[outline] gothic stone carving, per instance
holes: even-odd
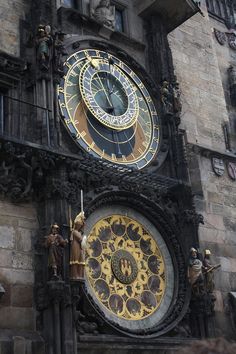
[[[91,1],[90,10],[90,16],[97,21],[101,23],[105,26],[110,28],[114,30],[115,24],[115,6],[114,6],[110,4],[110,0],[93,0]]]

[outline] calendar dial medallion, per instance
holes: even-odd
[[[63,119],[69,131],[83,149],[98,158],[104,159],[120,165],[124,165],[138,169],[142,169],[158,157],[160,142],[160,122],[152,99],[148,91],[140,79],[129,66],[108,52],[92,49],[78,51],[70,56],[64,64],[65,75],[61,81],[58,89],[59,103]]]
[[[140,222],[124,215],[111,215],[100,220],[95,224],[88,237],[88,243],[86,265],[86,272],[88,281],[97,299],[101,304],[104,307],[114,315],[127,321],[135,321],[147,318],[157,311],[161,303],[165,293],[166,283],[166,272],[163,256],[155,240]]]

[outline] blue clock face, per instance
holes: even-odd
[[[114,56],[106,52],[92,49],[78,51],[70,56],[64,64],[66,74],[58,87],[59,103],[64,121],[70,132],[82,148],[96,157],[104,159],[120,165],[126,165],[141,170],[157,157],[160,143],[160,122],[152,98],[144,85],[136,74],[124,63]]]

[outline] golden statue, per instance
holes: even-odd
[[[72,230],[70,240],[71,240],[70,259],[70,278],[75,280],[79,280],[84,278],[85,255],[86,241],[86,236],[84,235],[85,217],[84,213],[82,210],[76,217],[74,221],[74,226]]]

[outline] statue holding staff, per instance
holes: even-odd
[[[81,191],[81,211],[76,217],[74,221],[74,225],[72,230],[70,239],[71,243],[70,256],[70,278],[74,280],[79,280],[84,278],[85,255],[86,241],[86,236],[84,235],[85,217],[83,209],[83,191]]]
[[[49,235],[45,237],[45,240],[44,245],[48,250],[48,267],[52,274],[52,277],[57,279],[61,278],[62,274],[63,260],[63,255],[64,247],[68,244],[68,240],[64,240],[62,236],[59,233],[59,227],[55,222],[51,227],[51,231]]]

